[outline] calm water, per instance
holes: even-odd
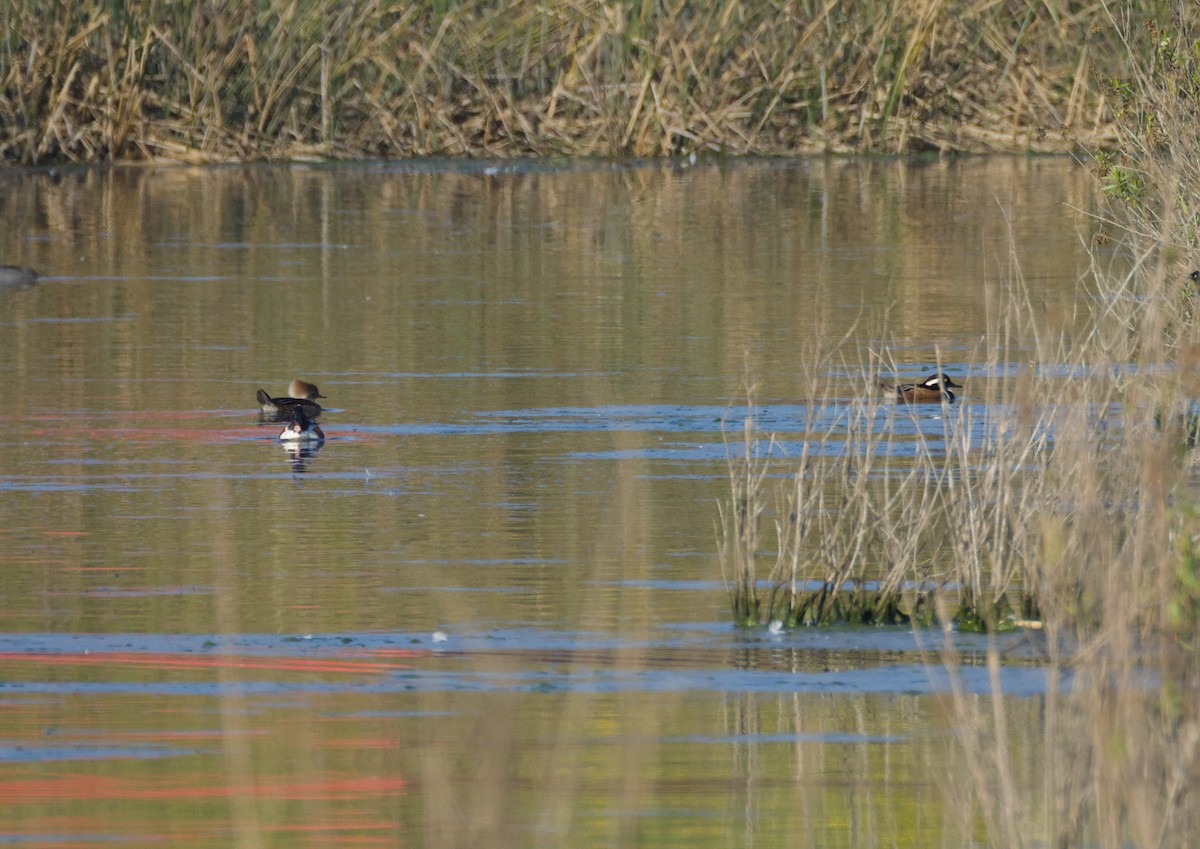
[[[1060,328],[1082,307],[1094,180],[1070,160],[998,158],[922,164],[809,160],[681,167],[644,164],[179,168],[0,173],[0,262],[34,265],[44,277],[33,288],[0,290],[0,362],[5,404],[0,486],[0,841],[22,845],[459,846],[663,845],[960,847],[980,840],[936,655],[936,637],[897,629],[738,633],[729,624],[715,541],[716,503],[727,490],[722,418],[738,419],[749,374],[768,429],[799,445],[806,377],[799,352],[850,334],[834,375],[849,386],[876,354],[916,377],[940,360],[973,391],[1004,376],[979,369],[986,323],[1017,262],[1046,328]],[[255,389],[281,394],[296,375],[316,381],[327,398],[326,443],[311,456],[294,456],[258,418]],[[1014,660],[1001,674],[1013,728],[1032,727],[1046,683],[1036,666]],[[1038,739],[1015,738],[1010,742],[1036,782]],[[991,692],[984,668],[961,681],[969,700]],[[960,638],[968,659],[983,643]]]

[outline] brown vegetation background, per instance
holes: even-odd
[[[244,5],[210,0],[103,2],[0,0],[0,160],[13,163],[163,159],[195,161],[426,156],[781,154],[796,152],[1061,151],[1102,146],[1114,140],[1112,81],[1124,77],[1127,52],[1103,3],[1066,0],[819,0],[695,2],[691,0],[476,0],[399,3],[380,0],[268,0]],[[1151,0],[1135,3],[1132,15],[1159,20],[1172,4]]]

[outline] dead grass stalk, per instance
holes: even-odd
[[[239,7],[196,0],[168,4],[147,0],[123,4],[55,1],[7,4],[0,42],[0,160],[22,163],[157,158],[193,160],[385,156],[765,154],[805,151],[1063,151],[1115,142],[1110,94],[1100,80],[1126,60],[1103,3],[1031,5],[1015,16],[1010,5],[970,0],[797,4],[547,0],[467,0],[399,6],[379,0],[287,2],[279,0]],[[1137,16],[1160,20],[1167,0],[1139,0]]]

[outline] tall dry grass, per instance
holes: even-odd
[[[918,442],[909,468],[878,469],[871,458],[886,452],[888,432],[846,429],[846,461],[807,457],[790,484],[780,486],[775,535],[764,540],[763,561],[783,556],[791,571],[772,575],[774,595],[787,594],[791,580],[862,579],[864,566],[842,567],[847,557],[868,559],[885,592],[897,568],[909,585],[941,586],[930,598],[942,629],[978,625],[992,632],[1037,620],[1047,676],[1039,729],[1012,729],[998,671],[1004,661],[995,641],[987,659],[994,687],[985,697],[956,686],[947,703],[973,783],[950,791],[983,814],[991,846],[1191,847],[1200,831],[1200,651],[1200,492],[1195,476],[1200,330],[1189,273],[1200,265],[1200,9],[1180,4],[1175,17],[1152,28],[1133,15],[1111,22],[1128,40],[1130,58],[1142,62],[1129,81],[1113,85],[1123,101],[1119,155],[1097,158],[1100,184],[1114,199],[1104,229],[1124,247],[1120,268],[1095,260],[1088,284],[1093,313],[1089,331],[1073,336],[1035,333],[1034,308],[1023,296],[1018,268],[973,374],[1000,374],[956,416],[946,411],[945,440]],[[1012,741],[1027,732],[1045,741],[1039,786],[1020,786]],[[785,619],[804,607],[790,602],[759,614]],[[954,674],[964,662],[946,639],[943,660]],[[806,491],[814,486],[841,493],[836,505]],[[818,538],[797,543],[789,522]],[[871,482],[877,471],[893,480],[887,488]],[[901,608],[915,613],[916,596]]]
[[[1105,289],[1110,270],[1094,269],[1096,326],[1081,339],[1037,338],[1032,351],[1015,345],[1035,316],[1017,281],[967,385],[976,388],[968,404],[942,408],[943,430],[904,426],[908,417],[931,417],[937,408],[910,409],[881,397],[867,374],[849,399],[829,393],[811,408],[840,408],[834,427],[811,431],[797,457],[767,450],[777,442],[746,423],[742,445],[730,451],[732,498],[723,506],[722,545],[737,621],[791,625],[913,622],[914,626],[999,632],[1016,628],[1036,629],[1049,683],[1041,729],[1013,730],[998,670],[1004,661],[997,642],[988,657],[995,691],[982,699],[956,687],[948,703],[975,785],[954,790],[983,814],[992,846],[1190,846],[1200,824],[1200,810],[1189,790],[1200,777],[1200,554],[1200,512],[1185,430],[1190,372],[1174,367],[1163,311],[1182,277],[1151,274],[1149,256],[1120,286],[1139,285],[1137,298]],[[1013,776],[1029,773],[1011,764],[1013,735],[1029,733],[1047,741],[1042,786],[1018,786]],[[954,674],[964,662],[948,638],[942,659]],[[917,435],[900,444],[899,432]]]
[[[996,3],[989,0],[911,0],[907,2],[691,2],[687,0],[465,0],[402,5],[378,0],[279,0],[241,5],[202,0],[124,3],[5,0],[0,35],[0,160],[17,163],[135,159],[213,160],[451,155],[655,155],[700,152],[726,153],[984,151],[1061,151],[1113,141],[1113,94],[1102,82],[1127,62],[1102,0]],[[1171,7],[1169,0],[1138,0],[1137,15],[1154,20]]]
[[[968,405],[897,405],[875,385],[886,364],[877,360],[848,388],[811,364],[826,357],[808,358],[802,441],[798,457],[784,457],[774,435],[759,434],[753,415],[744,422],[741,441],[729,447],[731,497],[720,506],[719,551],[737,621],[747,625],[778,621],[781,625],[931,623],[937,594],[953,593],[953,623],[972,630],[1007,630],[1038,616],[1037,587],[1041,542],[1037,532],[1046,516],[1062,508],[1055,493],[1042,485],[1053,459],[1051,410],[1035,394],[1053,379],[1047,370],[1040,386],[1033,370],[1012,382],[982,381]],[[977,373],[1003,373],[1013,353],[993,333]],[[1029,319],[1030,305],[1015,299],[1008,307]],[[1008,318],[999,332],[1012,339]],[[837,372],[853,370],[843,363]]]

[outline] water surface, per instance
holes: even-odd
[[[0,173],[0,262],[34,265],[43,277],[33,288],[0,291],[0,363],[6,401],[0,475],[0,841],[40,845],[509,845],[964,846],[981,836],[960,797],[970,780],[945,703],[955,688],[936,662],[940,637],[901,629],[741,633],[730,626],[716,547],[716,505],[728,486],[722,421],[740,422],[750,381],[765,425],[793,453],[861,391],[861,377],[881,355],[904,377],[922,376],[938,362],[967,385],[966,405],[1006,374],[981,369],[983,338],[1016,268],[1047,329],[1068,332],[1084,304],[1093,178],[1069,160],[992,158],[938,162],[801,160],[685,165],[599,162],[562,166],[513,163],[107,169]],[[308,457],[284,449],[254,408],[258,386],[278,395],[296,375],[316,381],[327,398],[326,443]],[[1031,728],[1047,683],[1028,643],[1012,642],[1001,680],[1013,728]],[[848,335],[845,354],[823,372],[842,393],[811,409],[805,351]],[[940,438],[938,411],[903,417],[881,406],[877,426]],[[986,699],[993,686],[970,665],[986,645],[958,636],[968,664],[957,686],[965,699]],[[1037,753],[1039,740],[1015,738],[1019,752]]]

